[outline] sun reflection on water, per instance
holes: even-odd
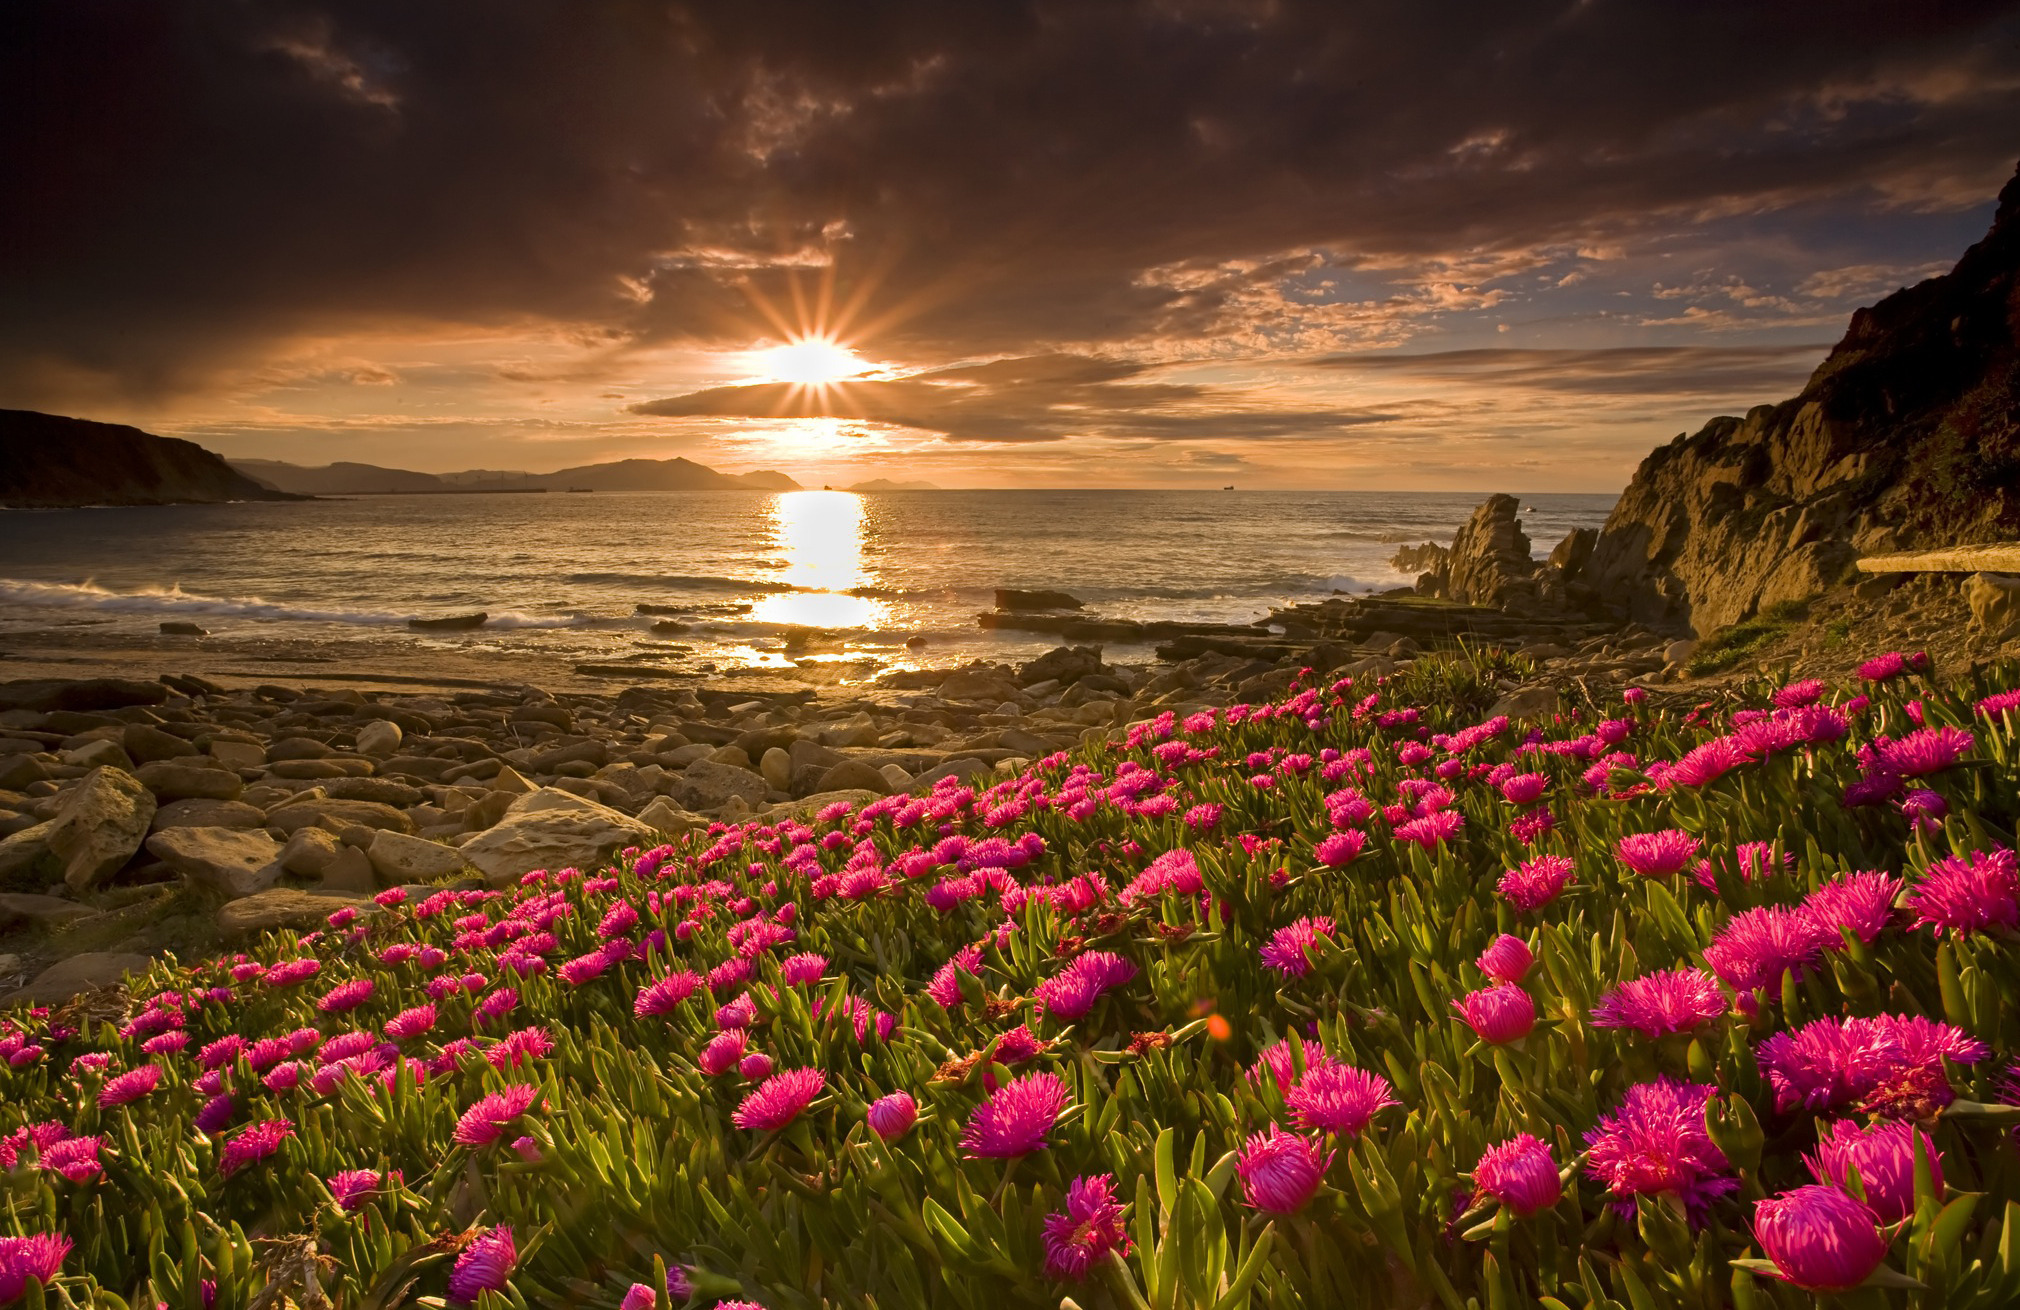
[[[787,563],[779,581],[807,590],[769,594],[755,600],[750,617],[757,622],[820,628],[873,628],[885,623],[889,606],[878,599],[847,593],[872,585],[874,580],[864,566],[865,521],[862,498],[850,492],[797,491],[778,494],[770,507],[775,546]]]

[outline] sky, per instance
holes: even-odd
[[[537,471],[618,458],[683,456],[731,472],[774,467],[813,485],[890,478],[960,485],[1617,491],[1646,452],[1711,417],[1792,396],[1859,306],[1948,267],[1982,232],[2020,152],[2020,5],[1882,0],[1304,3],[1300,0],[726,0],[710,4],[626,0],[14,0],[0,24],[0,404],[134,424],[239,457]]]

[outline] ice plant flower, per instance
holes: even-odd
[[[1817,963],[1825,946],[1839,944],[1837,932],[1824,926],[1813,912],[1803,907],[1763,906],[1734,915],[1715,935],[1712,943],[1703,952],[1705,961],[1719,978],[1737,991],[1779,988],[1783,972],[1794,969],[1798,974]]]
[[[1836,1187],[1810,1184],[1756,1203],[1753,1224],[1755,1237],[1783,1280],[1812,1292],[1841,1292],[1860,1286],[1885,1259],[1888,1243],[1879,1230],[1879,1219],[1873,1209]]]
[[[1484,974],[1497,981],[1507,983],[1519,983],[1526,977],[1534,963],[1534,955],[1522,939],[1503,933],[1481,953],[1476,962]]]
[[[1042,1229],[1046,1275],[1056,1279],[1079,1281],[1085,1279],[1095,1262],[1104,1258],[1111,1252],[1126,1254],[1132,1245],[1124,1224],[1125,1203],[1118,1199],[1114,1175],[1077,1176],[1068,1187],[1063,1209],[1047,1216]]]
[[[1321,1058],[1309,1066],[1304,1077],[1286,1091],[1284,1100],[1294,1122],[1302,1131],[1327,1133],[1350,1138],[1357,1137],[1380,1109],[1399,1104],[1387,1079],[1352,1066]]]
[[[1821,928],[1829,931],[1837,940],[1825,943],[1832,950],[1842,945],[1842,930],[1850,929],[1865,945],[1873,943],[1894,918],[1895,906],[1903,885],[1900,879],[1883,871],[1860,871],[1845,874],[1821,886],[1804,899],[1801,908],[1812,916]]]
[[[1670,1194],[1694,1212],[1739,1186],[1724,1155],[1712,1141],[1705,1127],[1705,1108],[1717,1088],[1663,1077],[1629,1087],[1619,1107],[1584,1135],[1588,1146],[1585,1173],[1608,1189],[1622,1213],[1632,1213],[1634,1197]]]
[[[1011,1158],[1045,1148],[1047,1135],[1071,1101],[1071,1092],[1063,1079],[1047,1070],[1016,1077],[990,1094],[972,1113],[960,1137],[960,1145],[967,1158]]]
[[[1519,912],[1528,913],[1541,908],[1553,901],[1573,879],[1574,867],[1571,858],[1558,855],[1542,855],[1527,861],[1515,869],[1504,872],[1497,886],[1497,893]]]
[[[1935,1143],[1923,1129],[1901,1119],[1864,1126],[1852,1120],[1834,1120],[1820,1133],[1817,1151],[1803,1157],[1815,1181],[1849,1191],[1854,1168],[1865,1193],[1865,1200],[1883,1223],[1897,1223],[1912,1215],[1915,1204],[1915,1151],[1918,1140],[1930,1170],[1935,1195],[1940,1199],[1943,1189],[1941,1158]]]
[[[451,1300],[465,1303],[474,1302],[481,1293],[502,1291],[518,1261],[512,1226],[502,1225],[487,1230],[476,1238],[458,1255],[448,1281],[448,1293]]]
[[[1630,1028],[1649,1040],[1693,1030],[1727,1013],[1726,999],[1713,976],[1688,967],[1654,973],[1623,983],[1605,995],[1591,1010],[1591,1022],[1595,1027]]]
[[[1953,767],[1973,747],[1975,739],[1972,733],[1962,728],[1943,726],[1932,728],[1923,728],[1892,741],[1882,738],[1875,743],[1875,753],[1886,770],[1902,777],[1921,777]]]
[[[759,1132],[775,1132],[791,1124],[826,1087],[826,1074],[819,1069],[801,1068],[775,1074],[746,1096],[732,1116],[732,1122],[737,1128]]]
[[[1473,992],[1453,1002],[1453,1007],[1480,1039],[1494,1045],[1501,1045],[1520,1040],[1532,1031],[1536,1018],[1535,1004],[1527,991],[1517,984],[1504,983]]]
[[[1301,1209],[1315,1196],[1336,1154],[1317,1140],[1284,1131],[1273,1123],[1264,1132],[1249,1136],[1236,1161],[1236,1172],[1242,1185],[1245,1202],[1252,1208],[1275,1214],[1291,1214]]]
[[[10,1304],[24,1295],[30,1278],[45,1284],[55,1279],[73,1246],[72,1240],[65,1235],[0,1236],[0,1305]]]
[[[327,1180],[327,1185],[336,1204],[345,1212],[353,1212],[362,1207],[369,1195],[379,1187],[381,1176],[378,1171],[366,1169],[340,1171]]]
[[[1033,991],[1034,996],[1052,1017],[1070,1020],[1084,1017],[1103,993],[1133,979],[1139,970],[1132,962],[1112,952],[1091,951],[1076,958],[1059,974],[1038,984]]]
[[[1756,1058],[1775,1093],[1777,1110],[1785,1113],[1801,1105],[1813,1111],[1847,1107],[1883,1117],[1928,1117],[1956,1099],[1943,1068],[1944,1059],[1967,1065],[1988,1059],[1990,1049],[1958,1028],[1926,1017],[1883,1015],[1817,1019],[1795,1030],[1775,1033],[1756,1047]]]
[[[889,1142],[904,1136],[917,1120],[916,1103],[910,1093],[901,1090],[882,1097],[871,1103],[866,1112],[866,1123],[881,1141]]]
[[[1329,835],[1317,842],[1314,848],[1314,858],[1323,866],[1330,868],[1345,867],[1360,855],[1366,843],[1366,834],[1358,830],[1349,830]]]
[[[271,1119],[250,1125],[225,1144],[219,1160],[220,1176],[229,1177],[247,1165],[270,1157],[278,1151],[282,1142],[295,1134],[294,1124],[286,1119]]]
[[[456,1144],[471,1148],[486,1146],[494,1142],[529,1109],[540,1094],[537,1086],[514,1084],[481,1098],[461,1115],[453,1136]]]
[[[1968,859],[1949,855],[1933,861],[1906,899],[1906,907],[1916,915],[1915,927],[1928,926],[1939,937],[1947,933],[1964,936],[1996,929],[2010,930],[2020,923],[2020,870],[2016,870],[2016,853],[2009,848],[1996,848],[1991,852],[1973,851]]]
[[[1269,943],[1260,948],[1259,952],[1262,963],[1285,977],[1302,977],[1309,972],[1311,964],[1309,952],[1321,938],[1329,938],[1335,931],[1333,920],[1325,916],[1304,916],[1275,931]]]
[[[1528,1217],[1557,1203],[1562,1193],[1559,1169],[1547,1144],[1532,1135],[1525,1133],[1487,1149],[1473,1170],[1475,1187],[1520,1217]]]
[[[1654,832],[1630,834],[1621,838],[1616,846],[1616,855],[1632,872],[1644,877],[1663,877],[1680,872],[1697,858],[1701,844],[1698,839],[1678,828]]]
[[[126,1104],[154,1091],[159,1084],[163,1071],[159,1065],[148,1064],[109,1079],[100,1090],[97,1100],[100,1109],[107,1109]]]

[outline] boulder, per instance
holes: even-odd
[[[66,765],[88,769],[103,767],[113,767],[129,773],[135,768],[134,762],[116,739],[102,738],[76,748],[59,752],[59,760]]]
[[[775,746],[765,750],[759,764],[759,773],[773,789],[784,791],[790,790],[793,770],[792,757],[787,750]]]
[[[1446,596],[1463,603],[1502,607],[1525,600],[1525,584],[1535,572],[1529,541],[1520,523],[1518,499],[1498,493],[1479,506],[1456,534],[1449,553],[1445,574]]]
[[[830,768],[819,778],[817,792],[850,791],[866,791],[881,795],[888,792],[889,784],[878,769],[863,760],[848,759]]]
[[[19,790],[33,782],[42,780],[49,776],[42,760],[36,754],[22,753],[0,754],[0,790]]]
[[[1966,584],[1966,595],[1975,625],[1989,634],[2000,634],[2020,621],[2020,577],[1979,572],[1971,575]]]
[[[542,788],[515,799],[498,824],[472,838],[460,848],[460,859],[482,872],[493,886],[502,886],[535,869],[597,868],[625,847],[653,845],[654,829],[613,809],[553,788]],[[757,780],[760,798],[763,793],[762,778]]]
[[[369,801],[404,809],[421,804],[426,795],[417,787],[386,778],[374,777],[339,777],[325,780],[319,785],[325,795],[335,799]]]
[[[1576,580],[1589,560],[1598,536],[1597,528],[1574,528],[1551,552],[1547,561],[1566,582]]]
[[[1042,590],[997,589],[994,594],[995,609],[1009,611],[1078,610],[1083,609],[1083,603],[1072,595],[1060,591]]]
[[[266,760],[274,762],[324,758],[332,753],[331,748],[321,741],[303,737],[291,737],[272,742],[265,750]]]
[[[375,770],[371,761],[363,758],[330,756],[316,759],[293,759],[270,762],[269,771],[276,777],[293,780],[316,781],[347,777],[362,777],[371,775]]]
[[[227,801],[193,798],[166,803],[156,810],[150,828],[158,832],[169,828],[196,826],[246,829],[265,827],[264,811],[241,800]]]
[[[1059,646],[1020,666],[1017,671],[1017,682],[1027,687],[1048,681],[1069,685],[1085,677],[1105,672],[1101,646]]]
[[[24,893],[0,893],[0,933],[24,926],[39,927],[81,917],[88,917],[96,912],[89,907],[61,897]]]
[[[381,830],[376,833],[365,852],[372,866],[388,884],[432,881],[458,873],[465,865],[465,858],[459,850],[419,838]]]
[[[645,807],[637,817],[641,824],[659,833],[674,837],[689,831],[706,829],[712,820],[684,809],[668,798],[660,797]]]
[[[340,848],[336,837],[326,829],[314,826],[306,826],[296,830],[281,849],[278,859],[287,872],[303,877],[320,879],[338,858]]]
[[[281,875],[280,846],[264,831],[193,827],[169,829],[147,838],[147,850],[191,883],[215,891],[230,899],[248,896],[271,887]]]
[[[487,784],[487,791],[523,795],[536,790],[536,786],[510,765],[500,767],[498,772]]]
[[[70,792],[44,838],[52,857],[61,862],[63,882],[75,892],[87,891],[124,865],[139,850],[157,810],[155,798],[139,779],[116,768],[97,768]]]
[[[357,750],[360,754],[380,758],[390,757],[402,742],[403,734],[399,724],[382,719],[373,721],[358,729],[355,739]]]
[[[29,984],[3,998],[9,1004],[54,1005],[82,993],[119,984],[128,976],[145,972],[154,962],[150,956],[121,952],[88,952],[70,957],[44,970]]]
[[[147,724],[129,724],[121,732],[120,743],[127,754],[138,764],[196,756],[201,753],[190,741]]]
[[[15,832],[0,840],[0,883],[10,882],[16,885],[43,885],[54,872],[48,868],[51,861],[47,838],[53,824],[53,820],[37,823]]]
[[[20,709],[44,712],[65,711],[85,713],[138,706],[160,705],[168,699],[169,689],[163,684],[124,679],[103,678],[82,680],[22,680],[0,683],[0,711]]]
[[[245,787],[236,772],[202,763],[174,760],[161,760],[142,765],[134,775],[161,801],[196,799],[236,800]]]
[[[228,936],[238,936],[284,928],[311,929],[324,927],[329,915],[346,906],[354,906],[367,913],[378,909],[367,898],[343,893],[285,888],[264,890],[233,901],[219,908],[216,920],[219,929]]]
[[[1553,687],[1541,684],[1531,684],[1512,691],[1500,698],[1488,711],[1488,717],[1505,715],[1512,719],[1536,719],[1547,718],[1557,713],[1559,706],[1558,691]]]
[[[301,827],[319,824],[329,826],[328,821],[411,834],[415,826],[411,818],[398,809],[378,802],[317,797],[287,803],[268,811],[266,817],[267,824],[290,836]]]
[[[913,782],[912,775],[897,763],[887,763],[878,770],[884,780],[885,788],[889,793],[900,793],[910,789]]]
[[[364,851],[350,844],[336,848],[335,857],[322,871],[317,885],[319,890],[344,892],[359,895],[373,895],[380,887],[379,873]]]
[[[674,785],[674,795],[686,808],[703,811],[718,809],[732,797],[739,797],[753,805],[762,803],[769,788],[764,778],[751,770],[709,760],[699,760],[689,765],[679,776]]]
[[[266,749],[258,743],[224,739],[213,739],[208,746],[210,756],[225,767],[234,770],[262,769],[267,761]]]
[[[1020,689],[1006,674],[993,667],[972,665],[958,670],[942,682],[937,690],[940,697],[951,701],[980,702],[993,705],[1006,700],[1014,700]]]

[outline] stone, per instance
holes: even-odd
[[[535,869],[598,868],[624,847],[653,845],[654,829],[611,808],[552,788],[542,788],[515,799],[499,822],[460,847],[461,859],[484,874],[492,886],[502,886]],[[762,797],[762,780],[750,775],[758,783]]]
[[[1519,501],[1512,496],[1497,493],[1479,506],[1455,535],[1445,568],[1445,595],[1462,603],[1502,607],[1522,598],[1521,586],[1536,572],[1529,542],[1519,519]]]
[[[244,783],[235,772],[194,762],[162,760],[142,765],[134,775],[161,801],[197,798],[224,800],[236,800],[244,789]]]
[[[208,631],[195,623],[184,621],[171,620],[159,622],[159,633],[165,635],[202,637],[209,635]]]
[[[191,798],[166,803],[155,811],[149,830],[157,832],[170,828],[195,826],[246,829],[264,827],[266,821],[262,810],[241,800],[225,801],[200,798]]]
[[[687,808],[699,811],[716,810],[732,797],[740,797],[752,806],[763,802],[770,787],[762,776],[750,770],[709,760],[699,760],[686,767],[674,783],[674,796]]]
[[[101,767],[113,767],[129,773],[135,768],[134,762],[118,741],[111,739],[99,739],[73,749],[59,752],[58,759],[65,765],[89,769]]]
[[[1972,574],[1965,586],[1966,597],[1975,623],[1984,632],[1999,634],[2020,620],[2020,577],[1981,572]]]
[[[819,779],[817,790],[821,792],[848,790],[860,790],[884,795],[890,786],[879,770],[863,760],[848,759],[830,768]]]
[[[1572,581],[1579,577],[1590,558],[1598,536],[1598,529],[1588,528],[1574,528],[1550,553],[1547,564],[1558,571],[1564,581]]]
[[[536,790],[535,785],[523,776],[520,772],[509,765],[500,767],[498,772],[487,784],[487,790],[515,795],[523,795]]]
[[[733,745],[725,745],[714,750],[707,758],[714,763],[749,771],[752,762],[748,754],[740,748]]]
[[[380,888],[379,874],[366,852],[353,846],[345,845],[337,849],[334,857],[324,869],[317,884],[319,890],[336,891],[359,895],[372,895]]]
[[[1960,546],[1930,551],[1871,554],[1857,560],[1857,569],[1867,573],[1910,572],[1952,572],[2006,574],[2020,573],[2020,543],[2009,542],[1986,545]]]
[[[353,849],[348,847],[340,848],[336,837],[326,829],[314,826],[306,826],[296,830],[282,847],[278,858],[283,868],[289,873],[308,878],[321,878],[338,858],[341,850]]]
[[[669,798],[659,797],[645,807],[637,816],[638,822],[655,831],[670,836],[678,836],[688,831],[705,830],[711,822],[709,818],[696,814],[677,805]]]
[[[120,743],[127,754],[138,764],[196,756],[202,753],[188,740],[148,724],[129,724],[121,731]]]
[[[874,745],[880,734],[876,722],[868,713],[859,712],[822,725],[815,737],[821,744],[831,747],[856,747]]]
[[[1559,706],[1558,691],[1553,687],[1541,684],[1529,684],[1503,695],[1488,711],[1488,718],[1505,715],[1512,719],[1528,718],[1533,719],[1546,718],[1557,713]]]
[[[88,917],[96,912],[91,908],[60,897],[23,893],[0,893],[0,932],[9,931],[22,926],[39,927],[81,917]]]
[[[33,782],[43,780],[49,776],[41,759],[35,754],[16,753],[0,756],[0,790],[18,791]]]
[[[1664,647],[1662,655],[1665,664],[1669,666],[1679,666],[1688,662],[1695,654],[1698,644],[1694,639],[1680,639],[1669,643]]]
[[[1069,685],[1085,677],[1103,673],[1106,668],[1102,660],[1102,648],[1098,646],[1060,646],[1020,666],[1017,671],[1017,682],[1029,688],[1033,684],[1053,681],[1063,685]]]
[[[73,892],[86,892],[124,865],[139,850],[157,810],[154,796],[132,775],[113,767],[94,770],[70,793],[44,837],[50,854],[62,864],[62,879]]]
[[[416,837],[382,831],[375,835],[365,853],[382,878],[391,884],[431,881],[460,872],[466,862],[459,850]]]
[[[884,780],[886,789],[891,793],[901,793],[910,789],[913,782],[912,775],[901,766],[895,763],[886,763],[879,771]]]
[[[289,888],[273,888],[231,901],[217,910],[217,927],[228,936],[239,936],[284,928],[309,929],[325,927],[329,915],[346,906],[358,907],[363,913],[377,909],[368,898],[343,893]]]
[[[67,958],[42,971],[31,983],[1,999],[10,1004],[54,1005],[80,994],[120,984],[128,976],[143,973],[155,963],[150,956],[120,952],[87,952]]]
[[[988,772],[990,766],[982,760],[967,756],[952,759],[916,775],[913,780],[913,787],[918,790],[928,789],[943,778],[953,777],[964,783],[977,776]]]
[[[945,700],[992,704],[1007,700],[1014,700],[1020,691],[1017,685],[1005,674],[990,666],[969,666],[957,670],[939,685],[938,694]]]
[[[369,801],[400,808],[408,808],[422,803],[425,795],[419,788],[390,779],[377,777],[342,777],[324,780],[320,785],[326,795],[336,799]]]
[[[49,867],[51,859],[47,838],[53,823],[51,819],[21,829],[0,840],[0,883],[12,882],[18,885],[42,885],[55,873]]]
[[[279,778],[316,781],[336,778],[370,776],[375,770],[371,761],[352,757],[326,757],[315,759],[296,759],[275,761],[269,764],[269,772]]]
[[[390,757],[400,745],[403,738],[402,730],[398,724],[389,720],[382,719],[373,721],[358,729],[355,738],[356,749],[360,754],[380,758]]]
[[[85,713],[138,706],[160,705],[168,699],[169,688],[159,683],[113,678],[79,680],[22,680],[0,683],[0,711],[20,709],[48,712],[65,711]]]
[[[332,821],[410,834],[415,826],[411,818],[398,809],[377,802],[317,797],[286,804],[268,811],[266,815],[267,824],[290,836],[300,827]]]
[[[1893,591],[1907,579],[1908,575],[1904,573],[1880,573],[1864,577],[1853,584],[1852,589],[1854,596],[1861,600],[1868,601],[1879,600]]]
[[[147,838],[147,850],[193,884],[218,892],[231,899],[248,896],[272,887],[283,871],[279,862],[280,846],[266,832],[219,828],[173,828]]]
[[[775,822],[787,818],[809,818],[825,808],[838,802],[858,807],[877,799],[879,793],[864,791],[836,791],[817,793],[790,801],[773,804],[765,807],[754,816],[766,822]]]
[[[1058,610],[1081,610],[1084,604],[1072,595],[1059,591],[1045,590],[996,589],[994,595],[995,609],[1009,611]]]
[[[265,750],[267,760],[274,762],[324,758],[332,753],[331,748],[322,742],[311,738],[291,737],[272,742]]]
[[[771,787],[777,790],[790,790],[792,777],[792,757],[787,750],[774,746],[765,751],[759,763],[759,773]]]

